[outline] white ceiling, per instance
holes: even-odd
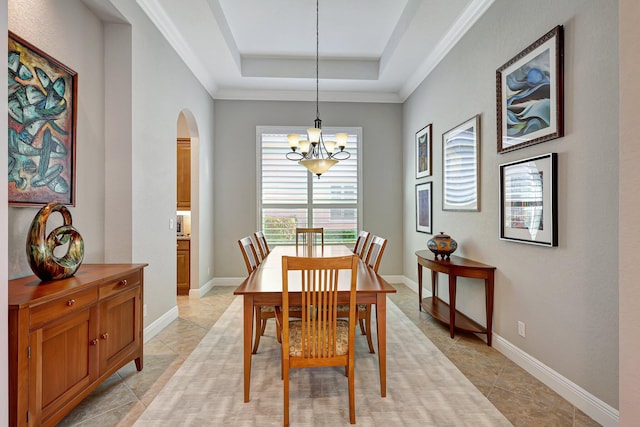
[[[141,7],[211,95],[217,99],[316,100],[316,1],[307,0],[136,0]],[[410,94],[491,4],[495,0],[319,0],[319,97],[321,101],[403,102]]]

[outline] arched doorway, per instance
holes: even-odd
[[[176,294],[181,295],[199,294],[198,250],[199,234],[198,220],[199,216],[199,203],[198,199],[199,177],[198,157],[199,149],[198,127],[193,115],[189,110],[185,109],[179,113],[177,120],[176,143],[176,163],[177,167],[176,180],[176,204],[177,232],[176,257],[177,267]]]

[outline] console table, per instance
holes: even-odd
[[[494,274],[496,267],[488,265],[453,255],[447,260],[434,259],[434,254],[427,250],[416,251],[418,267],[419,309],[424,310],[438,320],[449,325],[451,339],[456,329],[474,333],[487,334],[487,345],[491,347],[492,339],[492,320],[494,296]],[[456,309],[456,280],[457,276],[471,278],[484,279],[485,287],[486,321],[486,328],[479,324]],[[449,305],[438,297],[437,273],[443,273],[449,275]],[[431,270],[432,297],[422,299],[422,276],[423,266]]]

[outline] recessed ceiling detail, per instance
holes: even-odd
[[[315,95],[316,5],[313,0],[190,0],[186,2],[171,0],[136,0],[140,6],[211,95],[217,99],[313,100]],[[319,75],[323,101],[370,102],[403,102],[495,0],[349,0],[319,0]]]

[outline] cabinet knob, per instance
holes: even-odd
[[[98,344],[98,340],[97,339],[93,339],[90,341],[90,345],[94,346]]]
[[[74,305],[75,301],[75,299],[69,299],[71,300],[67,300],[66,305],[70,307]]]
[[[120,286],[126,286],[128,283],[126,279],[124,279],[120,281]]]
[[[103,340],[107,340],[109,336],[110,335],[106,332],[102,334],[101,337]]]

